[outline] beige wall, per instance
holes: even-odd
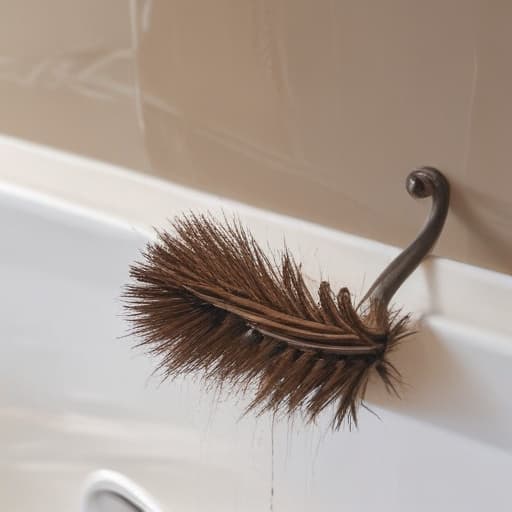
[[[146,123],[146,143],[156,172],[170,179],[401,246],[413,238],[423,220],[426,206],[412,203],[403,188],[404,177],[411,168],[424,163],[441,167],[453,184],[453,204],[448,224],[437,252],[448,257],[512,273],[512,176],[510,168],[512,145],[512,3],[505,1],[434,0],[427,2],[404,0],[218,0],[212,3],[198,0],[156,0],[142,3],[139,25],[142,38],[138,56]]]
[[[153,173],[192,186],[401,246],[414,237],[426,214],[427,205],[413,203],[404,190],[402,181],[410,169],[423,163],[443,168],[454,186],[451,214],[436,253],[512,274],[512,173],[510,169],[512,106],[512,3],[505,0],[383,0],[133,0],[54,0],[45,3],[33,0],[4,6],[0,20],[0,131]]]
[[[131,35],[130,6],[128,0],[25,0],[21,2],[4,2],[0,10],[0,132],[123,165],[145,170],[149,167],[144,148],[144,142],[136,114],[135,89],[135,61]]]

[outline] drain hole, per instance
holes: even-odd
[[[90,498],[86,512],[145,512],[127,499],[115,493],[108,491],[98,491]]]
[[[122,474],[108,470],[99,470],[90,475],[85,484],[81,508],[81,512],[161,512],[160,508],[149,496],[145,491]]]

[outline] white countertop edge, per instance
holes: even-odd
[[[337,278],[356,292],[361,292],[362,280],[365,288],[401,249],[298,219],[253,207],[130,170],[10,137],[0,135],[0,192],[63,210],[72,214],[92,218],[119,228],[138,232],[149,238],[153,237],[153,226],[163,226],[177,213],[189,210],[235,212],[259,239],[269,239],[272,246],[286,235],[287,244],[291,240],[291,248],[305,249],[312,269],[311,259],[320,254],[318,264],[322,272],[327,269],[327,276]],[[495,331],[512,339],[512,324],[508,321],[512,308],[512,276],[438,257],[429,257],[411,277],[396,296],[396,303],[419,316],[432,314],[481,329]],[[343,266],[336,265],[336,261],[343,261]]]

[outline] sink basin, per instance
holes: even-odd
[[[163,382],[153,371],[156,363],[136,348],[123,318],[120,293],[128,278],[128,267],[152,235],[148,225],[162,223],[182,207],[216,209],[219,200],[153,180],[146,181],[124,170],[108,169],[97,163],[8,142],[0,145],[0,157],[18,165],[16,173],[0,175],[0,313],[0,503],[2,510],[68,512],[81,510],[84,486],[93,471],[104,470],[118,472],[145,490],[163,512],[206,511],[210,512],[327,510],[368,511],[510,511],[512,502],[508,488],[512,471],[512,331],[508,323],[512,300],[511,277],[444,260],[428,260],[399,294],[396,301],[417,313],[420,333],[406,342],[395,358],[407,381],[401,401],[385,395],[377,382],[371,386],[369,404],[375,414],[362,411],[359,430],[330,432],[326,416],[316,425],[304,425],[299,418],[291,424],[272,420],[271,416],[243,416],[244,398],[212,394],[191,378]],[[237,210],[258,237],[280,244],[284,231],[290,246],[303,260],[307,274],[318,278],[319,270],[359,291],[398,250],[284,217],[225,202],[226,210]],[[83,185],[73,189],[73,179]],[[62,181],[55,178],[62,168]]]

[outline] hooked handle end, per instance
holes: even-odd
[[[370,301],[378,303],[383,309],[387,308],[390,300],[402,284],[417,267],[435,244],[443,228],[448,211],[450,191],[449,182],[438,169],[426,166],[416,169],[409,174],[406,181],[406,189],[412,197],[419,198],[432,197],[432,205],[429,216],[422,230],[412,243],[388,265],[369,289],[362,302]]]

